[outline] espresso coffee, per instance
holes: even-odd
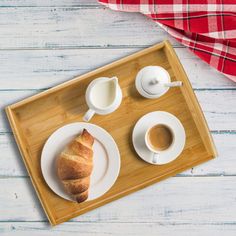
[[[171,145],[173,141],[173,135],[171,130],[167,126],[162,124],[160,124],[153,126],[148,132],[147,136],[147,140],[151,148],[156,151],[163,151],[169,148]]]

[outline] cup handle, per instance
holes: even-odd
[[[182,84],[182,81],[173,81],[175,82],[164,83],[164,86],[167,87],[178,87],[182,86],[183,82]]]
[[[153,157],[152,161],[155,165],[157,163],[158,155],[157,153],[153,153]]]
[[[87,122],[90,120],[95,113],[95,111],[91,109],[89,109],[85,114],[83,117],[83,120]]]

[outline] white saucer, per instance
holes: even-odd
[[[89,195],[87,200],[92,200],[101,196],[110,189],[116,180],[118,176],[120,168],[120,156],[118,148],[115,142],[110,134],[102,128],[92,124],[88,123],[79,122],[77,123],[72,123],[64,126],[55,131],[49,138],[45,144],[42,152],[41,159],[41,167],[44,178],[48,185],[56,194],[65,199],[72,201],[74,201],[64,190],[61,184],[57,175],[56,166],[56,159],[60,153],[69,142],[79,134],[81,133],[84,128],[85,128],[95,137],[95,141],[93,146],[94,154],[94,165],[91,177],[91,181],[89,191]]]
[[[159,111],[155,111],[157,112],[152,112],[145,115],[139,119],[135,126],[133,130],[132,139],[134,147],[138,155],[145,161],[151,164],[162,165],[170,162],[176,159],[181,153],[184,148],[185,142],[186,137],[184,128],[180,121],[173,115],[167,112]],[[174,140],[172,144],[169,149],[160,153],[156,163],[153,163],[152,158],[153,160],[153,153],[146,147],[145,140],[145,134],[148,129],[157,124],[165,124],[171,128],[173,132],[174,136]]]

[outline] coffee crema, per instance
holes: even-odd
[[[168,126],[161,124],[159,124],[154,126],[148,131],[147,136],[147,140],[151,148],[156,151],[163,151],[169,148],[171,145],[174,139],[173,134],[169,127],[166,127]]]

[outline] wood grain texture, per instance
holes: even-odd
[[[214,158],[217,154],[216,150],[204,118],[191,86],[183,69],[173,49],[167,40],[150,48],[146,49],[84,75],[66,83],[60,85],[42,93],[16,103],[6,108],[8,118],[22,156],[37,193],[51,224],[55,225],[105,204],[168,177],[201,163]],[[111,77],[118,76],[123,96],[122,104],[116,113],[101,117],[97,116],[93,119],[93,123],[102,127],[110,133],[114,138],[118,146],[121,156],[121,164],[120,173],[115,183],[111,189],[101,197],[92,201],[85,202],[78,204],[66,201],[60,198],[53,193],[44,182],[40,169],[40,157],[42,148],[47,138],[58,128],[65,124],[81,120],[87,108],[84,98],[84,94],[87,86],[94,78],[105,76]],[[138,159],[130,140],[131,130],[139,118],[145,114],[155,110],[164,110],[177,116],[183,124],[186,134],[186,142],[185,147],[180,156],[176,160],[169,164],[160,166],[152,166]],[[150,100],[142,98],[137,92],[134,87],[134,82],[135,76],[140,69],[150,64],[164,67],[170,74],[172,81],[181,80],[184,85],[180,88],[173,88],[169,90],[167,94],[157,100]],[[129,181],[124,180],[129,176]]]
[[[45,1],[29,0],[1,0],[0,5],[1,30],[0,53],[0,105],[2,109],[7,105],[23,98],[39,92],[37,89],[47,88],[70,79],[75,76],[93,69],[138,50],[144,46],[151,45],[154,40],[166,38],[166,33],[161,30],[157,30],[153,23],[141,16],[117,12],[111,13],[105,10],[104,17],[109,15],[110,24],[101,24],[102,7],[97,4],[96,0],[49,0]],[[6,213],[14,221],[14,216],[18,216],[15,220],[20,222],[5,222],[1,219],[0,230],[0,235],[40,235],[45,236],[57,234],[62,235],[136,235],[190,235],[198,236],[221,235],[234,236],[236,231],[235,215],[235,200],[228,198],[231,194],[235,196],[235,180],[230,177],[214,177],[214,183],[209,191],[208,186],[201,188],[198,187],[207,180],[196,177],[189,179],[181,176],[182,183],[175,181],[166,193],[166,188],[161,189],[163,197],[157,210],[158,217],[146,199],[151,199],[157,203],[158,197],[157,193],[159,185],[150,187],[106,206],[79,217],[83,221],[66,223],[52,229],[46,223],[30,222],[32,220],[46,220],[36,197],[30,181],[16,177],[25,175],[25,169],[11,134],[5,133],[10,131],[1,109],[0,129],[4,132],[0,136],[0,177],[5,178],[9,175],[13,178],[0,179],[1,184],[7,191],[7,198],[0,197],[0,217]],[[213,136],[219,152],[219,158],[193,169],[193,175],[235,175],[235,129],[236,125],[232,123],[235,119],[235,85],[184,49],[176,48],[177,53],[181,60],[194,88],[205,89],[197,94],[211,127],[216,131]],[[186,205],[190,206],[194,201],[198,204],[190,208],[184,212],[189,212],[187,221],[183,220],[175,221],[175,215],[167,215],[168,224],[164,215],[166,204],[165,193],[176,196],[168,205],[168,210],[177,212],[177,206],[181,210],[183,199]],[[98,19],[98,23],[91,19],[91,15],[81,14],[74,14],[71,22],[68,17],[75,8],[93,9],[93,17]],[[220,204],[222,211],[218,208],[219,199],[215,201],[215,197],[230,200],[233,206],[227,207]],[[220,223],[214,218],[220,212],[224,212],[230,220],[224,221],[225,216]],[[205,195],[202,199],[198,194],[191,194],[192,184],[201,193],[202,188]],[[227,190],[218,192],[217,188],[226,184]],[[208,89],[234,89],[222,92],[218,90],[213,92]],[[179,188],[187,190],[186,194],[180,195]],[[109,39],[102,36],[110,30]],[[89,45],[86,36],[82,36],[84,32],[90,37]],[[196,223],[203,216],[206,222]],[[64,23],[56,22],[56,18],[62,18]],[[139,220],[141,216],[145,216],[144,224]],[[148,218],[154,219],[156,222],[147,223]],[[14,91],[19,89],[29,89],[32,91]],[[137,29],[133,29],[131,24],[133,20]],[[16,187],[18,200],[14,201],[16,197],[14,190]],[[214,207],[205,205],[205,200]],[[39,9],[33,12],[31,6]],[[93,27],[101,27],[92,32]],[[221,181],[230,178],[228,183]],[[27,217],[21,217],[25,211]],[[141,35],[146,28],[146,35]],[[117,35],[121,38],[116,43]],[[139,43],[135,46],[129,42]],[[173,40],[174,45],[181,47]],[[6,195],[1,187],[0,192]],[[85,29],[89,21],[89,29]],[[4,204],[11,207],[5,209]],[[96,219],[104,221],[96,223]],[[124,25],[118,22],[124,20]],[[61,26],[65,32],[60,32]],[[161,206],[162,214],[158,211]],[[115,42],[114,46],[108,42]],[[61,50],[65,48],[72,48],[68,50]],[[148,190],[155,187],[155,191]],[[178,215],[184,214],[180,210]],[[133,223],[128,222],[130,217]],[[79,36],[78,31],[83,31]],[[147,201],[148,207],[144,208]],[[57,8],[63,8],[59,12]],[[45,47],[49,50],[41,50]],[[214,99],[210,99],[213,93]],[[175,177],[167,181],[175,180]],[[114,203],[120,203],[113,207]],[[192,174],[189,170],[188,176]],[[101,8],[97,12],[96,8]],[[55,48],[60,50],[50,50]],[[135,204],[137,200],[139,205]]]
[[[84,8],[86,8],[86,6],[94,6],[98,7],[102,5],[98,3],[97,0],[44,0],[40,1],[36,0],[1,0],[0,3],[0,7],[38,7],[65,6],[72,7],[77,6],[75,7],[80,6]]]
[[[236,224],[235,213],[236,204],[235,197],[236,192],[235,185],[236,177],[227,176],[229,177],[173,177],[139,191],[82,215],[72,220],[73,222],[110,223],[136,223],[183,224],[189,225],[208,224],[216,224],[221,225],[229,223]],[[7,178],[5,179],[0,179],[1,188],[0,189],[0,201],[6,203],[1,206],[2,213],[0,216],[0,221],[46,221],[49,226],[47,219],[41,207],[38,199],[34,191],[31,186],[31,181],[27,178]],[[91,229],[87,228],[88,233]]]
[[[20,236],[31,235],[34,233],[38,236],[53,236],[57,234],[61,236],[73,235],[88,236],[86,235],[92,236],[96,235],[103,236],[111,235],[118,236],[129,235],[142,236],[145,234],[151,236],[161,235],[164,236],[174,236],[178,235],[187,236],[200,236],[198,235],[207,236],[211,235],[218,236],[226,235],[229,236],[235,236],[235,232],[236,228],[235,224],[228,222],[221,224],[216,224],[212,223],[208,224],[196,224],[172,223],[168,224],[158,223],[121,223],[111,223],[113,224],[101,223],[97,224],[86,222],[87,223],[72,222],[63,224],[50,230],[46,223],[16,222],[8,223],[0,223],[0,231],[2,236],[11,236],[16,234]]]
[[[236,167],[235,163],[236,159],[235,155],[236,151],[236,147],[235,143],[236,139],[236,133],[221,132],[217,133],[213,133],[213,138],[215,142],[219,156],[215,159],[211,161],[195,167],[189,170],[183,172],[177,175],[182,177],[203,176],[231,176],[236,175]],[[27,177],[28,175],[19,152],[12,134],[10,133],[2,133],[0,136],[0,148],[1,152],[0,161],[0,178],[21,177]]]
[[[1,83],[0,90],[9,89],[43,89],[53,86],[71,79],[74,77],[92,70],[140,50],[140,48],[94,49],[88,49],[51,50],[5,50],[0,52],[0,77]],[[231,80],[226,79],[224,75],[219,73],[188,50],[184,48],[176,48],[176,52],[192,84],[193,88],[198,89],[224,89],[235,88],[235,84]]]
[[[1,8],[0,20],[1,24],[0,31],[0,49],[19,49],[46,48],[50,49],[57,48],[74,48],[95,47],[110,47],[114,46],[123,47],[135,47],[135,45],[150,46],[165,39],[169,39],[176,45],[180,45],[148,18],[138,13],[134,13],[131,18],[129,13],[121,12],[115,12],[105,8],[57,7],[29,7],[7,8]]]
[[[236,96],[236,90],[207,90],[203,89],[205,90],[200,90],[194,91],[200,103],[205,116],[207,120],[209,126],[212,131],[236,131],[236,108],[235,104]],[[0,91],[0,108],[2,109],[0,113],[0,123],[2,124],[0,127],[0,132],[10,132],[9,124],[6,119],[6,115],[4,111],[4,107],[11,104],[33,95],[38,94],[41,90],[30,90],[16,91],[12,91],[6,90],[8,91]]]

